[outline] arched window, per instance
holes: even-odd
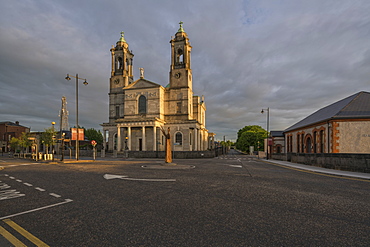
[[[324,153],[324,130],[321,130],[320,133],[320,153]]]
[[[184,57],[183,50],[179,48],[177,51],[177,62],[179,63],[183,63],[184,61],[183,62]]]
[[[306,143],[306,153],[312,153],[312,140],[311,135],[307,135],[305,143]]]
[[[146,102],[146,97],[143,95],[142,94],[139,98],[138,103],[138,113],[141,114],[146,114],[147,109],[145,108],[147,108],[146,105],[147,105]]]
[[[122,57],[118,57],[117,60],[117,69],[120,69],[118,70],[123,69],[123,61]]]
[[[178,145],[182,145],[182,133],[181,132],[177,132],[175,136],[175,143],[178,143]]]

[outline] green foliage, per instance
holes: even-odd
[[[28,139],[29,137],[29,133],[25,132],[22,132],[21,136],[18,138],[12,137],[10,141],[10,144],[11,148],[15,150],[19,148],[23,148],[21,149],[23,150],[28,147],[31,146],[32,142]]]
[[[103,144],[103,136],[100,130],[96,130],[93,128],[89,128],[91,129],[84,129],[86,138],[90,141],[94,140],[99,144]]]
[[[254,146],[254,150],[256,151],[260,151],[264,149],[264,140],[267,136],[267,131],[265,130],[260,126],[254,125],[249,125],[251,126],[246,126],[238,131],[238,138],[236,144],[236,148],[243,151],[250,152],[249,148],[250,146]]]
[[[20,146],[20,140],[18,138],[12,137],[10,141],[9,142],[11,148],[15,150],[19,148]]]
[[[234,145],[234,143],[229,140],[225,142],[223,141],[222,141],[219,143],[223,146],[225,146],[229,147]]]
[[[40,139],[44,144],[48,146],[51,145],[55,145],[56,137],[57,133],[55,129],[56,128],[51,127],[46,129],[45,130],[41,135]]]

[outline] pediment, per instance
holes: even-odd
[[[139,79],[134,82],[123,89],[134,89],[151,88],[157,88],[162,86],[160,85],[155,83],[147,80],[145,79]]]

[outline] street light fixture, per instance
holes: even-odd
[[[265,109],[262,109],[261,112],[263,115],[264,111],[267,111],[267,143],[266,158],[268,161],[269,157],[269,108]]]
[[[77,76],[70,76],[68,73],[67,76],[64,78],[68,81],[72,80],[71,79],[70,77],[76,78],[76,127],[77,131],[76,146],[76,160],[80,159],[79,158],[79,133],[78,116],[78,80],[84,80],[83,84],[86,86],[87,85],[88,85],[87,79],[78,77],[78,74],[75,75]]]

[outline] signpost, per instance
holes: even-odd
[[[97,143],[94,139],[93,141],[92,139],[91,144],[93,147],[93,159],[95,162],[96,156],[96,147]]]

